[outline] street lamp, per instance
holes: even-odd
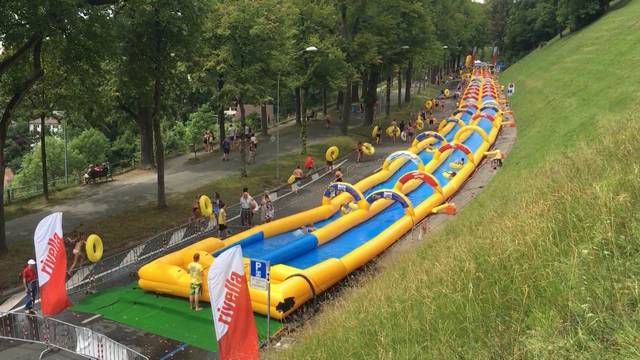
[[[446,75],[446,69],[445,71],[446,65],[446,58],[448,46],[446,45],[445,45],[441,48],[443,48],[443,55],[442,80],[443,80]]]

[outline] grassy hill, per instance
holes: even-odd
[[[640,141],[640,0],[634,0],[611,12],[588,28],[535,51],[503,74],[500,81],[517,83],[513,104],[518,124],[518,139],[503,168],[479,196],[441,231],[433,234],[413,252],[392,257],[394,263],[331,303],[299,332],[297,345],[277,357],[293,359],[336,359],[345,358],[422,359],[581,358],[640,358]]]

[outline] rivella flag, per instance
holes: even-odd
[[[218,344],[219,360],[248,360],[259,359],[258,340],[251,302],[243,264],[241,246],[234,246],[216,257],[208,272],[207,281],[215,331]]]
[[[65,283],[66,267],[66,254],[63,240],[62,223],[62,212],[56,212],[42,219],[36,228],[34,238],[38,278],[40,290],[41,303],[41,307],[43,315],[54,315],[64,310],[70,303],[67,296]]]

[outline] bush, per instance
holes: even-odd
[[[189,119],[186,124],[185,138],[186,144],[201,144],[203,132],[207,129],[211,130],[214,134],[218,134],[215,130],[217,122],[215,113],[211,111],[207,105],[201,107],[198,111],[189,115]]]
[[[186,137],[187,139],[187,127],[181,122],[176,122],[172,128],[168,123],[162,123],[162,130],[165,154],[183,152],[186,150],[187,146]]]
[[[135,158],[139,158],[140,150],[140,138],[130,130],[126,130],[126,131],[117,137],[112,143],[109,155],[109,160],[113,163],[119,162],[125,160],[129,160]]]
[[[20,170],[16,175],[15,181],[15,186],[21,186],[38,184],[42,183],[42,174],[41,147],[39,142],[30,152],[23,157]],[[46,148],[48,179],[50,180],[59,179],[64,177],[64,141],[54,136],[46,136]],[[72,148],[68,147],[67,155],[68,163],[68,169],[70,178],[75,177],[85,166],[82,157]]]
[[[83,166],[94,163],[102,163],[107,160],[107,156],[110,146],[108,139],[103,133],[93,128],[90,128],[85,130],[77,137],[71,140],[69,144],[69,148],[75,151],[79,155],[83,162]]]

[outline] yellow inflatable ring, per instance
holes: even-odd
[[[375,153],[375,149],[373,145],[369,143],[363,143],[362,145],[363,153],[366,155],[372,155]]]
[[[396,137],[400,136],[400,130],[398,126],[391,126],[386,129],[386,131],[387,135]]]
[[[449,89],[445,89],[444,92],[445,97],[447,97],[451,94],[450,93]]]
[[[97,234],[92,234],[87,237],[85,248],[86,253],[89,260],[94,263],[99,261],[103,254],[103,244],[102,240]]]
[[[431,100],[427,100],[425,103],[425,106],[427,110],[429,110],[433,108],[433,102]]]
[[[424,122],[420,119],[419,118],[416,122],[416,128],[420,130],[422,130],[424,127]]]
[[[213,209],[211,200],[208,196],[204,195],[202,195],[199,199],[199,206],[200,212],[202,216],[210,217],[213,213]]]
[[[336,146],[332,146],[328,148],[325,154],[325,157],[327,161],[334,161],[338,158],[339,152],[339,148]]]
[[[295,176],[293,175],[292,175],[288,178],[287,183],[289,184],[293,184],[296,180]]]
[[[374,127],[372,131],[372,137],[375,138],[379,128],[378,126],[374,126]]]

